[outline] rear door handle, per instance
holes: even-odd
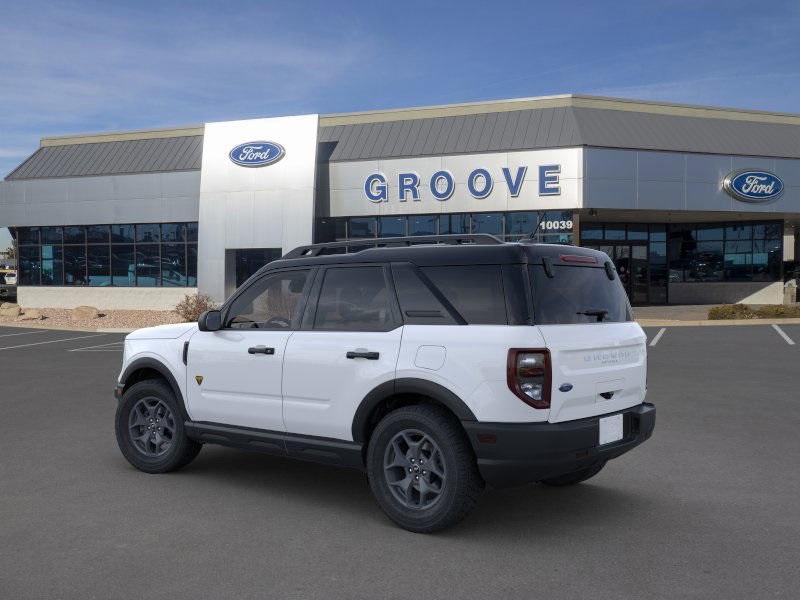
[[[380,355],[379,352],[369,351],[363,351],[360,350],[356,351],[348,351],[346,354],[346,358],[349,359],[363,358],[369,360],[378,360]]]
[[[248,353],[252,355],[257,354],[274,355],[275,349],[271,347],[268,347],[261,345],[248,348]]]

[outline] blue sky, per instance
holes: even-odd
[[[583,93],[795,112],[800,112],[800,3],[685,0],[614,2],[412,2],[258,2],[48,2],[0,0],[0,175],[6,174],[37,148],[40,136],[192,124],[221,120],[306,113],[325,113],[565,93]]]

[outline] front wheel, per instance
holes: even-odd
[[[367,455],[367,464],[370,486],[381,508],[389,518],[401,527],[413,532],[428,533],[444,529],[462,520],[475,506],[484,484],[479,474],[472,449],[457,420],[444,409],[436,406],[417,405],[400,408],[387,415],[377,426],[370,439]]]
[[[193,460],[201,449],[202,445],[188,438],[185,432],[184,424],[175,394],[166,382],[151,379],[136,383],[126,390],[117,408],[115,422],[116,436],[120,450],[127,460],[136,468],[147,473],[163,473],[179,469]]]
[[[595,476],[602,470],[606,463],[603,462],[598,464],[578,471],[555,477],[541,480],[541,483],[551,486],[559,487],[573,485],[587,480]]]

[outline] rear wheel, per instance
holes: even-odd
[[[578,471],[555,477],[541,480],[541,483],[551,486],[567,486],[579,483],[587,480],[598,474],[606,464],[603,462],[596,465]]]
[[[138,382],[126,390],[117,408],[115,423],[116,435],[119,447],[126,459],[139,470],[149,473],[163,473],[179,469],[193,460],[201,449],[202,445],[188,438],[185,433],[184,424],[176,397],[169,385],[162,381],[153,379]]]
[[[415,532],[428,533],[446,528],[460,521],[474,508],[483,486],[469,442],[456,419],[444,409],[434,406],[421,405],[400,408],[387,415],[378,425],[373,433],[368,446],[367,463],[370,486],[380,506],[390,519],[405,529]]]

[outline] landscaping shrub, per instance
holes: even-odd
[[[185,322],[197,321],[202,313],[208,310],[216,308],[216,305],[208,295],[200,294],[187,295],[176,305],[175,310]]]

